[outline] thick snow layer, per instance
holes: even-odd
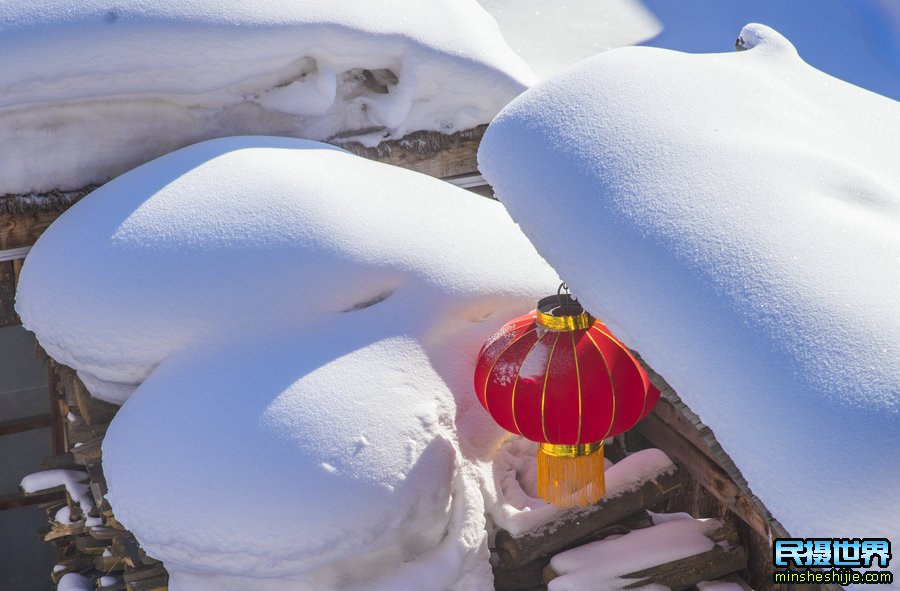
[[[180,150],[123,175],[80,201],[48,229],[28,256],[19,283],[18,311],[51,355],[77,369],[95,395],[124,404],[109,428],[103,450],[110,501],[118,517],[170,571],[172,591],[267,589],[492,589],[482,467],[504,437],[470,391],[478,348],[504,321],[532,309],[537,298],[556,289],[558,278],[497,203],[429,177],[360,158],[320,143],[282,138],[244,137],[214,140]]]
[[[364,308],[403,293],[414,293],[424,303],[409,314],[452,314],[476,323],[490,316],[502,305],[504,293],[515,296],[516,309],[529,310],[540,285],[551,286],[553,274],[498,204],[423,175],[376,163],[321,144],[283,138],[241,137],[210,141],[175,152],[113,180],[74,206],[47,230],[29,254],[18,286],[17,309],[27,329],[34,331],[49,354],[77,370],[94,395],[119,404],[163,359],[193,343],[220,341],[251,328],[280,327],[305,328],[338,314]],[[500,324],[509,318],[496,316],[489,323]]]
[[[285,579],[300,578],[316,588],[394,589],[400,565],[410,563],[406,570],[431,569],[432,580],[421,589],[448,589],[459,576],[467,553],[479,551],[464,544],[461,530],[485,525],[466,516],[482,510],[456,473],[456,455],[452,438],[453,398],[419,341],[397,333],[397,319],[411,306],[409,300],[398,298],[368,310],[347,314],[299,337],[295,334],[258,336],[178,353],[164,362],[137,391],[113,422],[104,444],[104,467],[110,487],[109,499],[119,519],[137,534],[144,548],[177,573],[175,589],[203,588],[211,571],[222,578],[216,588],[240,588],[241,579],[271,579],[252,584],[254,589],[285,588]],[[167,437],[158,437],[161,424]]]
[[[802,49],[802,57],[813,66],[839,78],[896,99],[900,99],[900,5],[894,0],[798,0],[787,2],[775,0],[608,0],[601,2],[586,0],[479,0],[485,9],[495,17],[510,44],[542,78],[557,73],[581,59],[612,48],[639,44],[690,52],[718,52],[731,50],[735,32],[747,22],[761,22],[778,29]]]
[[[454,132],[489,122],[499,109],[531,83],[533,74],[505,43],[494,20],[473,0],[415,0],[322,2],[314,0],[274,0],[248,3],[241,0],[176,0],[107,2],[100,0],[41,0],[0,3],[0,80],[0,134],[4,139],[4,156],[0,164],[0,194],[77,188],[106,180],[155,157],[203,139],[248,133],[299,136],[313,139],[358,140],[368,145],[419,130]]]
[[[479,153],[479,164],[515,220],[586,306],[666,378],[715,433],[763,501],[793,534],[804,536],[898,536],[900,519],[894,503],[900,480],[900,396],[900,104],[840,81],[807,66],[784,37],[762,25],[749,25],[740,33],[750,51],[697,56],[650,48],[628,48],[609,51],[531,89],[508,106],[490,126]]]
[[[721,522],[709,519],[688,519],[672,519],[648,528],[635,530],[622,536],[613,536],[560,553],[551,559],[550,565],[560,576],[552,580],[548,586],[549,591],[611,591],[622,589],[635,581],[623,580],[621,576],[712,550],[715,543],[706,536],[720,526]],[[651,585],[650,588],[667,589],[659,585]]]

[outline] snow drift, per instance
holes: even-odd
[[[76,368],[94,395],[123,404],[102,445],[109,498],[118,519],[132,531],[149,554],[165,561],[173,591],[248,589],[492,589],[482,487],[493,486],[482,465],[505,436],[481,408],[470,388],[479,346],[509,318],[530,310],[538,297],[555,289],[559,281],[499,204],[430,177],[364,159],[319,143],[285,138],[243,137],[207,141],[159,158],[112,181],[77,203],[45,232],[26,259],[19,285],[18,312],[51,356]]]
[[[768,27],[748,24],[740,35],[748,52],[694,55],[649,48],[625,48],[604,53],[532,88],[504,109],[488,129],[479,154],[480,166],[510,212],[541,253],[558,270],[584,304],[666,378],[715,433],[763,501],[794,535],[806,536],[898,536],[900,520],[894,501],[900,478],[900,368],[900,104],[825,75],[803,62],[790,42]]]
[[[107,180],[157,156],[203,139],[242,134],[274,134],[340,141],[358,140],[370,146],[420,129],[450,133],[486,123],[533,80],[531,71],[506,45],[493,19],[473,0],[367,2],[363,0],[332,2],[282,0],[254,3],[231,0],[124,2],[38,0],[0,4],[0,80],[0,133],[5,141],[0,173],[0,194],[74,189]]]
[[[284,327],[305,328],[331,316],[360,309],[409,291],[420,295],[432,318],[449,313],[477,321],[494,313],[505,295],[516,295],[516,309],[532,307],[537,285],[553,286],[552,273],[499,205],[433,178],[353,156],[342,150],[303,140],[245,137],[206,142],[172,153],[113,180],[71,208],[51,226],[30,252],[18,286],[17,311],[52,357],[76,369],[95,396],[119,404],[163,359],[195,342],[224,340],[249,328]],[[499,326],[507,317],[490,319]]]

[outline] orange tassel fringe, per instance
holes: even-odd
[[[605,491],[603,443],[583,445],[563,445],[541,444],[537,456],[538,478],[538,493],[539,497],[560,508],[584,507],[595,503],[604,497]]]

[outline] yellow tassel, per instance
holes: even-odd
[[[542,443],[537,454],[538,474],[538,493],[539,497],[560,508],[584,507],[595,503],[605,496],[603,442],[580,445],[558,445]]]

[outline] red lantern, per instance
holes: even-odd
[[[538,491],[540,497],[559,507],[584,506],[596,502],[605,495],[603,472],[603,440],[628,430],[652,410],[659,398],[659,391],[651,384],[647,374],[625,346],[599,321],[591,317],[572,296],[561,294],[539,300],[537,310],[509,321],[483,345],[475,370],[475,387],[479,401],[502,428],[540,443],[538,455]]]

